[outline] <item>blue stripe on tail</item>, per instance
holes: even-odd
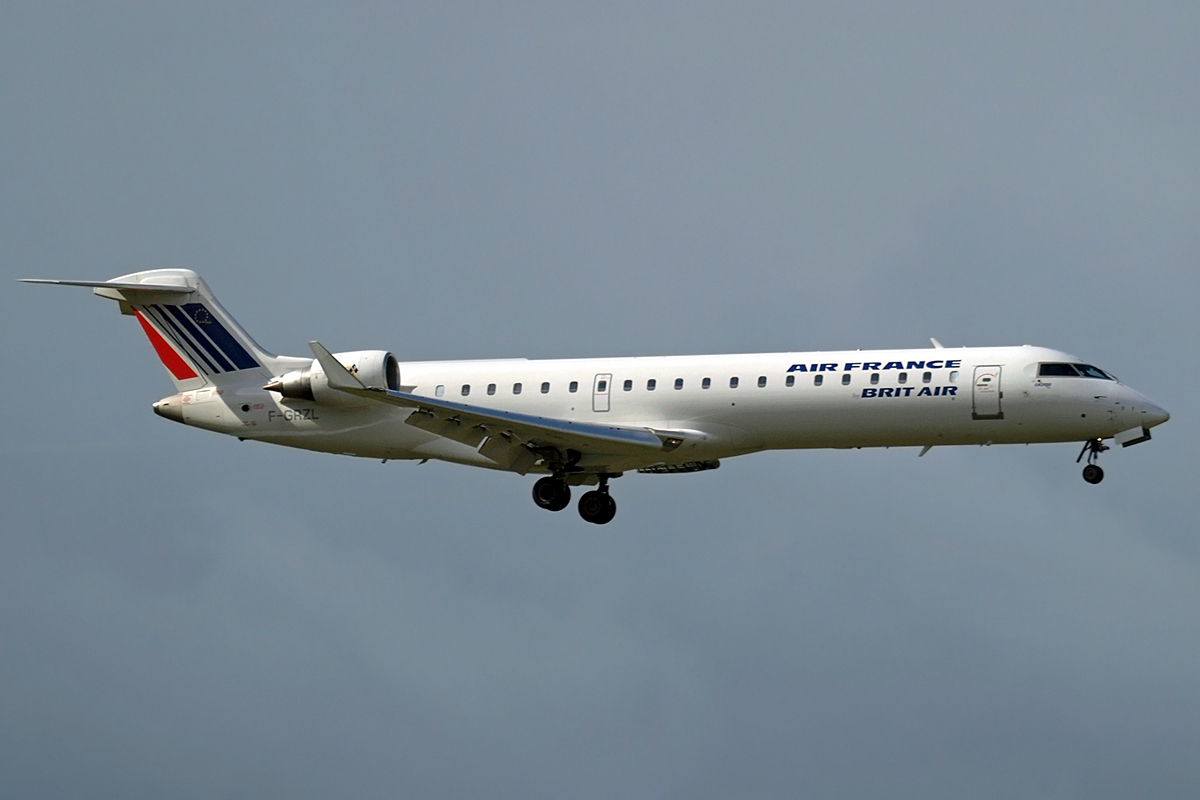
[[[152,312],[151,318],[158,323],[162,331],[170,337],[201,371],[211,375],[222,372],[183,332],[161,305],[145,306],[147,311]]]
[[[175,319],[191,336],[216,362],[222,371],[232,371],[234,367],[211,341],[199,331],[197,326],[189,315],[184,313],[183,309],[178,306],[170,305],[165,307],[174,317]]]
[[[202,304],[192,303],[182,306],[188,315],[195,321],[227,358],[233,362],[239,370],[255,368],[261,366],[227,330],[216,317],[209,312]]]

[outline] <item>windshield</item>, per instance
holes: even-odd
[[[1040,365],[1038,374],[1042,377],[1053,376],[1078,376],[1078,374],[1072,365],[1063,363],[1045,363]]]
[[[1094,366],[1086,364],[1052,363],[1039,364],[1038,377],[1076,377],[1080,376],[1108,380],[1115,380],[1114,377]]]
[[[1074,366],[1082,376],[1110,380],[1114,379],[1102,370],[1091,365],[1083,364],[1074,364]]]

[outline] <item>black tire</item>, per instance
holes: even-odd
[[[533,486],[532,494],[534,502],[541,508],[551,511],[560,511],[570,504],[571,494],[569,487],[562,481],[550,476],[539,479]]]
[[[616,506],[615,501],[605,493],[593,490],[586,493],[579,500],[578,509],[581,516],[585,521],[595,524],[606,524],[615,516]]]
[[[599,519],[597,524],[606,524],[612,520],[615,516],[617,509],[615,501],[610,495],[605,494],[605,510],[601,519]]]
[[[1103,470],[1099,466],[1092,464],[1087,464],[1083,470],[1083,479],[1090,484],[1098,484],[1103,480],[1104,474]]]

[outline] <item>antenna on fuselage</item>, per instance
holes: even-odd
[[[943,345],[935,338],[931,337],[930,340],[933,345],[935,349],[944,349],[944,345]]]

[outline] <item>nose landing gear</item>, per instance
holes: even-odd
[[[1090,484],[1098,484],[1103,480],[1104,472],[1094,461],[1098,459],[1099,455],[1109,449],[1100,438],[1086,441],[1077,459],[1078,464],[1087,454],[1087,462],[1082,472],[1084,480]]]

